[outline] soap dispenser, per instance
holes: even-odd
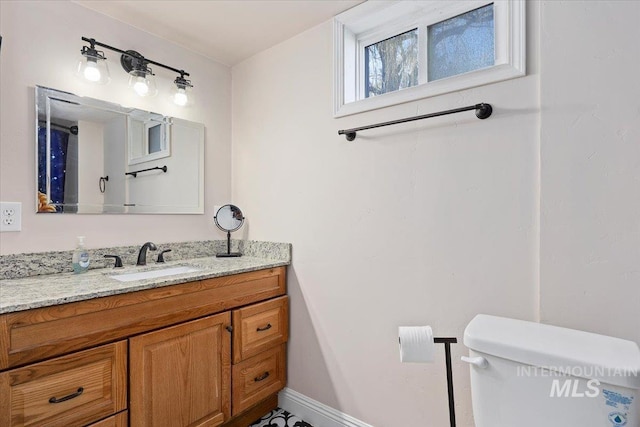
[[[77,236],[77,245],[72,257],[72,264],[74,273],[79,274],[87,271],[89,267],[90,261],[89,254],[85,248],[84,243],[84,236]]]

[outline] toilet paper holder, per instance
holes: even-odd
[[[433,337],[431,333],[431,329],[428,325],[427,327],[400,327],[398,340],[400,345],[401,361],[405,362],[424,363],[429,363],[433,361],[431,348],[426,350],[422,347],[428,344],[427,341],[433,340],[433,344],[444,344],[445,350],[445,355],[447,382],[450,427],[456,427],[452,368],[451,345],[457,343],[457,338],[453,337]],[[409,352],[405,354],[402,342],[403,335],[411,343]],[[415,329],[420,329],[418,333],[414,332]],[[426,355],[427,351],[430,354]]]
[[[453,337],[434,337],[434,343],[439,344],[444,344],[445,348],[446,371],[447,377],[448,399],[449,409],[450,427],[456,427],[455,414],[454,395],[453,388],[452,367],[451,348],[451,344],[457,343],[457,338]]]

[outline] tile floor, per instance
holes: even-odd
[[[276,409],[262,417],[249,427],[313,427],[312,425],[304,421],[300,418],[280,408],[276,408]]]

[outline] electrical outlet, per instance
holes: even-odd
[[[0,202],[0,232],[17,231],[21,231],[21,202]]]

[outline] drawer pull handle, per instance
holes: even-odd
[[[255,383],[256,382],[259,382],[264,380],[269,377],[269,372],[265,372],[265,373],[259,376],[254,378]]]
[[[79,396],[83,393],[84,390],[83,387],[79,387],[76,392],[60,398],[52,397],[49,399],[49,403],[55,404],[70,400]]]
[[[258,332],[260,332],[268,330],[273,327],[272,326],[269,322],[265,327],[259,327],[255,330]]]

